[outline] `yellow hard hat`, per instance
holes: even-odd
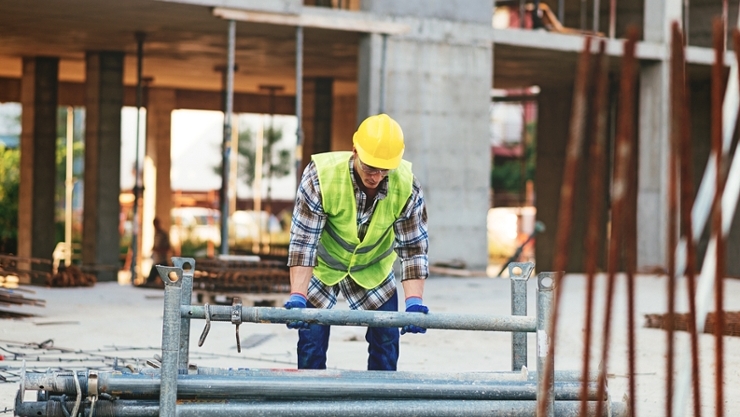
[[[399,124],[386,114],[380,114],[366,118],[359,126],[353,137],[353,143],[360,159],[365,164],[376,168],[385,169],[396,169],[400,164],[404,151],[404,138],[402,130]]]

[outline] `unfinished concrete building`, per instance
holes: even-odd
[[[666,184],[669,135],[669,38],[671,22],[678,20],[688,29],[687,57],[691,70],[692,120],[696,177],[700,177],[709,152],[709,82],[711,18],[725,15],[731,28],[736,25],[737,1],[723,11],[721,2],[705,0],[540,1],[542,28],[493,27],[494,8],[508,6],[511,13],[526,17],[535,6],[522,1],[462,0],[269,0],[54,0],[0,1],[0,102],[22,102],[21,177],[19,256],[49,258],[53,250],[54,161],[58,105],[86,107],[84,223],[82,263],[102,281],[117,279],[121,126],[121,107],[137,105],[137,86],[147,79],[142,105],[147,109],[146,155],[151,164],[145,167],[143,224],[148,225],[155,215],[170,224],[170,148],[179,146],[171,135],[170,118],[174,109],[225,110],[224,92],[233,89],[233,112],[268,113],[270,104],[263,85],[281,85],[273,109],[276,114],[296,114],[299,118],[297,159],[304,165],[311,153],[350,149],[353,129],[365,116],[386,111],[402,124],[406,137],[406,156],[424,187],[430,219],[430,262],[462,261],[471,269],[487,265],[486,214],[489,204],[490,153],[489,112],[492,88],[538,87],[536,199],[537,216],[548,228],[537,240],[536,259],[539,271],[552,268],[559,196],[577,56],[583,45],[583,37],[595,33],[606,38],[614,83],[618,82],[622,39],[628,26],[635,25],[641,34],[636,53],[640,61],[638,117],[639,128],[638,229],[638,268],[666,267]],[[570,270],[581,271],[584,225],[577,221]],[[233,42],[234,78],[227,77],[231,38]],[[740,233],[733,229],[728,247],[736,251]],[[143,71],[136,70],[141,45]],[[609,100],[616,103],[616,89]]]

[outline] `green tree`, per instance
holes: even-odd
[[[20,182],[20,153],[19,149],[12,149],[6,148],[4,144],[0,142],[0,253],[17,253],[18,223],[18,209]]]
[[[282,138],[282,128],[274,126],[272,123],[264,130],[263,137],[263,167],[262,165],[263,178],[267,180],[268,187],[266,199],[269,201],[271,197],[271,180],[284,177],[291,172],[292,162],[291,154],[289,149],[277,147]],[[238,162],[237,177],[247,185],[252,186],[255,178],[256,156],[256,132],[248,128],[239,132],[237,154]],[[221,176],[221,165],[214,167],[215,172]]]
[[[490,178],[491,186],[494,191],[515,192],[524,192],[524,182],[534,179],[534,175],[536,162],[535,126],[534,122],[527,125],[527,134],[529,139],[526,146],[523,162],[521,159],[504,161],[503,163],[493,165]],[[522,178],[522,169],[524,172],[524,178]]]

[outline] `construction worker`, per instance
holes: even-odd
[[[425,280],[428,275],[428,254],[427,214],[421,187],[411,170],[411,164],[403,159],[404,139],[402,130],[397,122],[384,113],[369,117],[362,122],[353,136],[353,151],[315,154],[303,173],[298,190],[292,219],[288,262],[292,292],[284,308],[333,308],[341,291],[351,309],[399,311],[393,264],[398,255],[402,264],[402,283],[405,295],[405,312],[429,312],[422,299]],[[297,352],[299,369],[325,369],[330,327],[302,322],[288,323],[289,328],[299,328]],[[399,328],[368,327],[365,338],[369,344],[368,370],[396,370],[399,353]],[[401,333],[426,333],[426,328],[411,325],[402,327]]]
[[[155,284],[159,282],[159,276],[155,265],[169,265],[169,260],[172,250],[168,232],[162,227],[160,219],[155,217],[153,221],[153,225],[155,230],[154,241],[152,249],[152,266],[146,281],[146,284]]]

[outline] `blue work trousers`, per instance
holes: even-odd
[[[383,370],[396,371],[399,354],[399,328],[368,327],[365,338],[368,343],[368,370]],[[326,362],[330,330],[330,326],[310,324],[308,328],[299,330],[299,339],[297,347],[298,369],[326,369]],[[396,292],[390,299],[377,309],[379,311],[398,312],[398,298]],[[315,308],[309,301],[306,308]]]

